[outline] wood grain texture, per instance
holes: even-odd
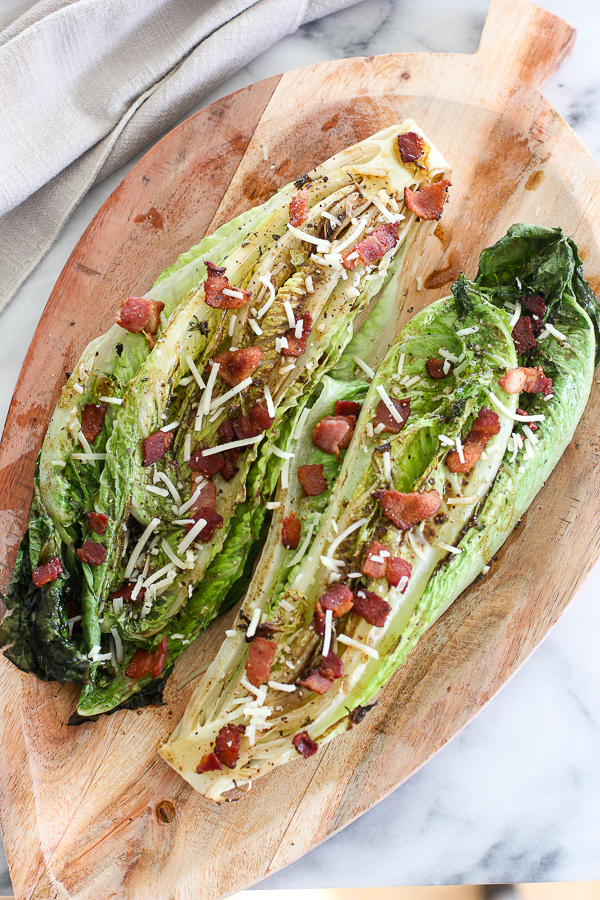
[[[428,634],[383,691],[379,705],[362,724],[307,761],[299,760],[259,780],[250,793],[219,807],[194,794],[154,752],[158,739],[175,727],[194,685],[177,690],[176,683],[214,654],[228,621],[214,624],[178,662],[166,695],[168,707],[118,713],[86,728],[70,729],[64,724],[75,700],[72,687],[36,682],[1,660],[0,817],[16,895],[20,898],[211,900],[244,888],[290,862],[353,820],[409,777],[473,717],[538,645],[580,586],[600,552],[600,439],[597,433],[600,399],[596,386],[576,436],[550,480],[494,562],[488,577],[465,592]],[[23,367],[0,448],[0,586],[6,587],[27,516],[35,454],[67,371],[87,342],[109,325],[122,294],[146,290],[160,270],[198,238],[335,152],[401,118],[414,117],[453,165],[453,188],[440,228],[424,249],[416,273],[435,288],[412,292],[406,297],[404,320],[444,293],[460,267],[473,276],[479,253],[518,220],[561,226],[579,245],[592,286],[600,290],[600,172],[575,135],[537,90],[570,51],[575,33],[568,25],[524,0],[493,0],[477,54],[410,54],[346,60],[309,67],[256,85],[219,101],[173,130],[139,162],[99,212],[80,241],[54,289]],[[174,818],[163,825],[155,809],[166,799],[173,805]]]

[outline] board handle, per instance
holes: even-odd
[[[495,78],[526,86],[534,85],[539,88],[557,71],[572,50],[577,31],[562,19],[541,8],[528,0],[491,0],[477,54],[478,60],[493,70]]]

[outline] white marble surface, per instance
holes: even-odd
[[[319,848],[261,884],[263,888],[291,888],[600,879],[600,653],[600,568],[599,564],[548,638],[506,687],[471,724],[418,773],[383,802]],[[404,51],[475,52],[488,5],[487,0],[364,0],[354,7],[308,26],[275,45],[209,97],[202,106],[238,88],[288,69],[334,58]],[[0,419],[3,423],[25,353],[55,280],[90,219],[129,169],[129,165],[91,191],[74,214],[54,248],[0,317]],[[544,89],[544,94],[573,127],[600,163],[600,5],[597,0],[545,0],[540,4],[571,22],[580,32],[572,56]],[[0,893],[10,891],[6,867],[0,853]],[[21,4],[16,0],[0,0],[0,12]]]

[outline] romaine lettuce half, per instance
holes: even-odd
[[[598,304],[582,277],[576,246],[558,230],[519,224],[482,256],[475,283],[460,275],[450,298],[433,303],[406,326],[371,382],[347,455],[317,523],[310,507],[316,498],[306,498],[294,478],[287,492],[280,490],[281,507],[275,514],[269,539],[236,624],[235,635],[228,637],[198,686],[178,727],[158,752],[194,787],[211,799],[298,756],[291,739],[304,732],[320,746],[360,719],[365,708],[421,637],[481,571],[513,529],[550,474],[572,436],[589,396],[597,349]],[[344,673],[322,696],[297,684],[319,665],[324,647],[313,620],[316,601],[336,582],[374,592],[391,604],[391,611],[383,627],[372,626],[352,611],[333,621],[332,647],[343,661]],[[439,515],[405,531],[395,529],[373,497],[374,490],[391,487],[402,492],[438,490],[443,499]],[[499,413],[500,427],[469,474],[450,473],[445,459],[458,438],[464,442],[482,405]],[[278,645],[268,682],[257,689],[248,683],[245,667],[250,646],[245,632],[257,609]],[[361,572],[367,547],[374,538],[413,566],[404,594],[382,578],[369,578]],[[520,314],[522,298],[541,294],[549,307],[535,348],[518,359],[510,331]],[[223,726],[245,725],[236,769],[196,772]],[[540,366],[553,381],[553,395],[505,393],[498,382],[503,373],[520,365]],[[373,423],[381,388],[392,398],[411,397],[411,413],[399,435],[374,434]],[[306,542],[301,562],[281,545],[281,519],[293,509],[306,518]],[[431,380],[424,366],[427,359],[450,354],[457,361],[453,373],[443,380]],[[314,461],[310,430],[323,412],[316,404],[298,447],[295,462]],[[332,378],[323,394],[332,406],[338,394]]]
[[[118,326],[89,346],[64,391],[41,454],[39,486],[29,530],[41,516],[51,529],[42,554],[38,542],[29,541],[29,569],[59,555],[65,575],[27,596],[27,613],[4,620],[0,641],[29,649],[6,655],[42,677],[59,678],[76,646],[77,682],[83,684],[78,715],[90,717],[136,700],[133,695],[159,687],[177,655],[228,603],[253,554],[265,522],[265,504],[288,467],[285,448],[304,409],[316,401],[324,376],[337,362],[359,324],[407,262],[407,253],[416,236],[429,233],[435,222],[421,222],[404,206],[404,189],[423,187],[447,174],[445,162],[412,121],[406,121],[341,152],[296,183],[288,185],[265,204],[225,226],[184,255],[157,280],[149,295],[166,303],[163,324],[152,349],[143,336],[126,334]],[[188,463],[192,454],[227,443],[223,430],[234,420],[247,417],[255,404],[271,407],[275,411],[271,426],[242,447],[229,481],[215,474],[216,511],[223,519],[209,540],[186,540],[191,501],[201,485]],[[205,301],[206,261],[221,264],[232,290],[251,292],[251,302],[233,311],[211,308]],[[212,359],[233,348],[261,350],[261,363],[239,390],[225,383]],[[113,399],[100,436],[92,448],[97,459],[76,452],[82,406],[105,397]],[[396,229],[398,239],[370,263],[347,269],[341,254],[381,227]],[[37,641],[30,639],[41,621],[35,609],[51,594],[58,624],[53,625],[55,661],[51,668]],[[174,438],[169,452],[154,465],[143,465],[143,443],[151,434],[172,426]],[[281,340],[304,314],[313,326],[300,357],[281,356]],[[160,674],[132,675],[131,658],[154,652],[167,639],[168,649]],[[422,135],[424,151],[418,165],[402,162],[396,138],[404,130]],[[76,551],[87,539],[101,545],[107,556],[99,565],[80,561]],[[290,224],[290,199],[301,190],[307,202],[307,215],[299,230]],[[28,578],[24,561],[6,603],[18,608]],[[108,516],[108,526],[101,536],[90,530],[85,514],[94,511]],[[112,595],[127,584],[137,585],[132,603]],[[80,616],[73,614],[73,601],[81,603]]]

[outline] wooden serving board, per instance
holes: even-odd
[[[220,807],[198,796],[155,753],[156,742],[176,725],[194,685],[178,691],[175,684],[215,652],[226,624],[214,625],[178,663],[166,693],[167,707],[119,713],[80,729],[65,726],[76,697],[73,687],[39,682],[0,659],[0,820],[17,898],[212,900],[250,885],[292,861],[353,820],[404,781],[471,720],[538,645],[583,582],[600,552],[600,394],[595,384],[586,414],[556,471],[494,563],[489,576],[463,594],[414,651],[405,667],[389,682],[367,720],[306,762],[299,759],[258,781],[250,793]],[[164,138],[135,166],[92,221],[58,280],[27,355],[13,399],[0,450],[0,588],[6,589],[27,516],[35,457],[63,382],[87,341],[109,327],[121,297],[146,291],[161,270],[203,235],[347,145],[408,116],[417,120],[453,166],[453,187],[438,236],[430,239],[417,271],[430,288],[406,296],[405,319],[445,292],[460,268],[473,277],[479,253],[519,220],[561,226],[578,243],[592,287],[600,288],[600,172],[577,137],[538,92],[573,47],[574,31],[565,23],[524,0],[493,0],[477,54],[402,54],[330,62],[271,78],[227,97],[190,118]]]

